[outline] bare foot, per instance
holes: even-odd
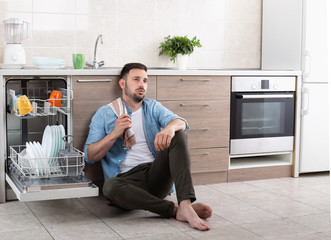
[[[176,215],[176,219],[180,221],[188,222],[192,228],[194,228],[202,231],[209,230],[210,228],[208,224],[200,218],[196,212],[193,208],[190,200],[183,200],[179,205],[177,209]]]
[[[192,204],[192,207],[199,217],[205,219],[210,218],[212,215],[212,211],[211,207],[210,207],[207,205],[203,203],[194,203],[196,204]]]

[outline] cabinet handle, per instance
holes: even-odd
[[[211,129],[209,128],[192,128],[194,129],[190,129],[188,130],[195,131],[207,131]]]
[[[211,81],[211,79],[180,79],[180,81]]]
[[[201,153],[195,153],[190,155],[193,156],[199,156],[204,155],[202,156],[206,155],[210,155],[210,153],[208,152],[203,152]]]
[[[112,79],[83,79],[85,80],[80,79],[76,81],[79,83],[83,83],[96,82],[112,82]]]
[[[178,106],[183,107],[202,107],[211,106],[208,104],[181,104]]]

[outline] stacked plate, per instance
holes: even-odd
[[[38,176],[48,176],[59,173],[58,153],[60,149],[65,149],[65,143],[62,139],[65,135],[65,130],[63,125],[55,125],[53,126],[48,126],[45,128],[42,140],[42,145],[38,142],[26,142],[26,148],[20,153],[21,157],[21,164],[22,168],[28,169],[29,173]]]
[[[36,65],[38,67],[36,68],[45,69],[51,69],[60,68],[64,67],[65,63],[65,60],[61,59],[52,58],[46,57],[39,57],[35,56],[37,57],[32,57],[32,63]]]
[[[21,157],[22,155],[23,159],[28,159],[28,162],[30,166],[31,171],[30,173],[37,175],[35,176],[40,176],[49,175],[50,173],[50,167],[48,161],[48,159],[45,154],[40,143],[38,142],[32,141],[34,142],[26,142],[26,148],[21,153]],[[25,164],[25,168],[27,164],[27,162],[26,161]]]
[[[47,125],[44,131],[43,137],[42,140],[42,148],[44,151],[47,158],[48,156],[50,164],[52,165],[56,165],[57,163],[58,151],[65,148],[65,143],[62,139],[65,135],[65,130],[63,126],[64,125],[55,125],[51,126]]]

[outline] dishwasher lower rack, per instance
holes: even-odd
[[[61,157],[37,158],[33,158],[25,157],[25,145],[17,145],[15,146],[10,146],[10,153],[8,165],[8,170],[13,174],[17,175],[19,180],[24,181],[35,179],[49,178],[64,177],[75,177],[84,176],[83,170],[85,166],[84,153],[77,149],[73,148],[77,156]]]
[[[7,165],[7,174],[11,180],[21,192],[33,192],[45,190],[72,188],[92,187],[92,182],[85,177],[84,174],[83,169],[85,165],[84,160],[84,153],[74,148],[74,150],[80,155],[74,158],[70,157],[61,157],[48,158],[47,160],[54,165],[47,167],[30,166],[30,162],[35,161],[41,161],[46,159],[38,158],[33,159],[31,158],[24,158],[21,154],[25,148],[25,145],[10,146],[10,156]]]

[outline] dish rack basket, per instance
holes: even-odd
[[[45,87],[41,87],[39,88],[22,88],[20,92],[15,92],[14,90],[10,89],[7,90],[8,102],[10,109],[11,113],[19,117],[23,118],[34,117],[56,115],[58,111],[66,115],[70,114],[70,104],[73,97],[73,91],[68,89],[62,88],[58,88],[50,90]],[[15,102],[19,101],[23,101],[25,100],[15,99],[18,94],[26,95],[31,103],[33,109],[34,110],[25,115],[20,115],[19,111],[15,106]],[[62,93],[62,98],[52,99],[49,98],[53,90],[58,91]],[[50,105],[57,101],[61,103],[61,107],[52,106]],[[24,107],[20,109],[28,109]]]
[[[77,156],[61,157],[39,158],[29,158],[25,157],[22,153],[26,147],[25,145],[18,145],[14,146],[10,146],[9,167],[9,171],[13,174],[17,176],[20,181],[24,181],[32,179],[50,178],[57,177],[74,177],[83,176],[84,174],[83,170],[85,166],[84,153],[75,148],[72,149],[77,153]],[[32,162],[41,162],[44,161],[48,161],[48,166],[46,167],[41,164],[38,166],[33,166]]]

